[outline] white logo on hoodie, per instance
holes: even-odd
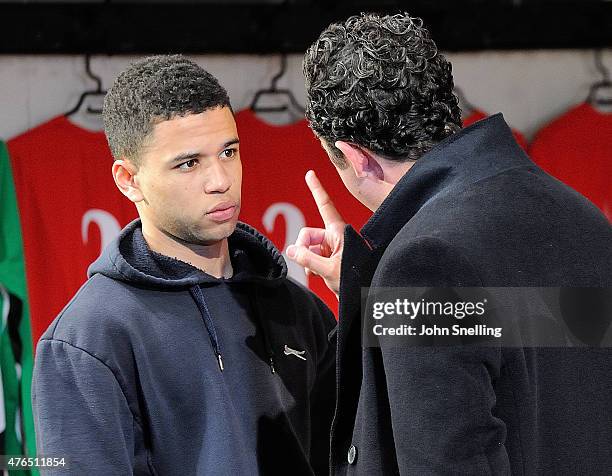
[[[307,360],[303,355],[307,351],[300,351],[293,349],[289,347],[285,344],[284,349],[284,354],[287,355],[292,355],[298,358],[303,360]]]

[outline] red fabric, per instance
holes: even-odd
[[[474,110],[468,117],[463,120],[463,126],[466,127],[489,116],[487,114],[479,110]],[[518,144],[526,151],[528,150],[528,145],[526,140],[524,136],[520,132],[513,129],[513,134]]]
[[[603,211],[608,220],[612,221],[612,115],[597,111],[589,104],[585,103],[575,107],[543,128],[536,136],[530,150],[530,157],[546,171],[585,196]]]
[[[281,251],[294,242],[301,227],[305,226],[316,227],[323,226],[314,201],[304,180],[305,173],[311,168],[315,171],[345,220],[359,230],[372,213],[362,205],[346,190],[330,160],[304,120],[291,125],[277,126],[264,123],[251,110],[244,110],[235,115],[241,143],[241,155],[243,166],[242,208],[240,219],[265,233]],[[337,300],[319,277],[308,277],[308,287],[318,295],[337,313]],[[288,213],[288,205],[280,205],[280,212],[271,226],[264,223],[264,216],[276,204],[288,204],[295,207],[300,213]]]
[[[72,124],[63,115],[21,135],[8,142],[22,228],[33,339],[36,344],[41,335],[86,279],[87,266],[101,253],[101,228],[96,226],[105,212],[110,214],[105,221],[113,226],[106,226],[106,241],[115,236],[115,232],[137,216],[135,206],[118,191],[111,174],[112,159],[103,133],[87,131]],[[86,227],[87,241],[82,238],[82,226],[85,213],[96,209],[102,212],[92,212],[94,220]]]

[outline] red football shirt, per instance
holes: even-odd
[[[104,134],[85,130],[73,124],[65,116],[60,116],[8,141],[22,229],[33,339],[35,344],[54,318],[85,281],[87,268],[99,255],[103,246],[114,238],[122,227],[137,216],[135,206],[118,191],[111,174],[112,158]]]
[[[484,118],[488,117],[488,115],[480,110],[473,110],[468,117],[463,120],[463,126],[466,127]],[[528,146],[527,142],[525,138],[520,132],[513,129],[512,131],[515,138],[517,142],[523,149],[527,152]]]
[[[345,220],[359,230],[371,215],[370,211],[362,205],[346,190],[329,158],[304,119],[291,125],[277,126],[268,124],[259,119],[251,110],[244,110],[235,115],[241,144],[241,155],[243,167],[242,208],[240,219],[260,230],[269,237],[283,253],[287,246],[294,243],[301,228],[305,226],[319,227],[323,225],[314,201],[304,180],[305,173],[310,169],[314,170]],[[319,277],[306,277],[300,268],[287,258],[291,276],[305,284],[325,301],[333,311],[337,311],[337,300]]]
[[[585,196],[603,211],[608,220],[612,221],[612,115],[598,111],[589,104],[584,103],[575,107],[543,128],[536,136],[530,150],[530,155],[535,162],[546,171]]]

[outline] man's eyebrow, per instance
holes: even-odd
[[[234,138],[224,143],[221,148],[224,149],[232,145],[239,144],[239,142],[240,142],[238,138]]]
[[[187,161],[199,158],[203,155],[202,154],[198,152],[185,152],[178,155],[171,159],[168,163],[171,164],[184,161]]]
[[[168,163],[173,164],[178,162],[187,161],[200,158],[202,157],[202,153],[198,152],[184,152],[172,158]],[[221,149],[225,149],[240,142],[238,138],[234,138],[227,141],[221,145]]]

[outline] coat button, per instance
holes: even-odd
[[[349,464],[351,464],[351,465],[355,463],[357,456],[357,448],[353,445],[351,445],[348,451],[347,459]]]

